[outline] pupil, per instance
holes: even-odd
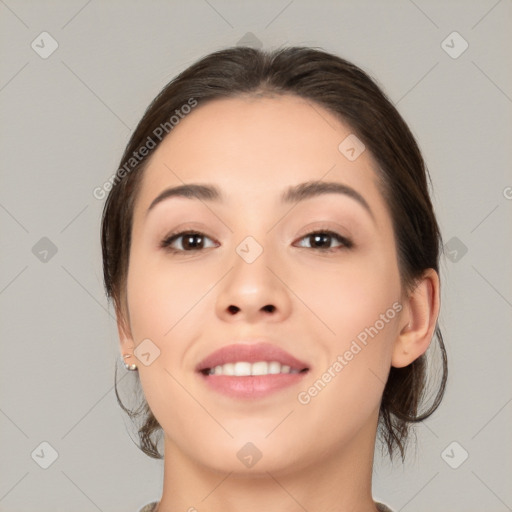
[[[195,244],[192,242],[191,244],[190,241],[191,240],[195,238],[201,238],[201,236],[196,234],[191,234],[193,235],[188,235],[184,240],[184,247],[187,248],[194,248],[201,244],[200,243],[200,242]]]
[[[328,239],[330,235],[322,235],[316,234],[318,235],[313,235],[314,239],[315,239],[315,243],[317,243],[319,239],[324,239],[324,242],[327,237]],[[322,246],[324,245],[322,244],[321,244]]]

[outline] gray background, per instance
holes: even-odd
[[[418,454],[411,449],[405,466],[376,457],[373,495],[399,511],[501,512],[512,509],[512,390],[511,381],[512,281],[511,260],[512,180],[510,147],[512,139],[511,1],[305,1],[245,2],[201,0],[173,2],[29,1],[0,0],[1,38],[1,177],[0,200],[1,245],[0,296],[1,319],[0,396],[0,511],[19,512],[71,510],[81,512],[134,510],[161,495],[163,464],[147,457],[132,444],[128,420],[117,404],[113,389],[114,364],[119,351],[113,312],[103,293],[99,225],[103,203],[91,194],[116,170],[123,148],[148,103],[175,74],[206,53],[248,39],[267,48],[293,44],[318,46],[354,61],[378,80],[409,124],[422,149],[434,183],[433,198],[447,248],[442,265],[442,309],[441,318],[451,369],[445,401],[432,418],[417,428]],[[44,60],[30,45],[34,40],[39,52],[50,50],[51,44],[44,31],[57,41],[58,49]],[[52,454],[47,441],[59,456],[47,470],[39,466]],[[458,56],[466,40],[470,47]]]

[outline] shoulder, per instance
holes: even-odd
[[[158,501],[154,501],[142,507],[138,512],[154,512],[156,509],[157,504],[158,506]]]
[[[158,503],[157,501],[148,504],[142,507],[138,512],[154,512]],[[375,502],[376,505],[379,512],[393,512],[390,508],[383,504],[378,502]]]
[[[152,502],[142,507],[138,512],[154,512],[155,509],[158,504],[158,502]],[[383,504],[378,502],[375,502],[376,505],[379,512],[393,512],[390,508]]]
[[[381,503],[377,502],[375,502],[376,507],[379,512],[393,512],[389,507]]]

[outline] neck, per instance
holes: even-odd
[[[329,512],[376,512],[376,507],[371,495],[373,458],[377,423],[375,419],[359,432],[349,445],[322,455],[317,460],[305,464],[299,469],[288,468],[284,470],[266,470],[260,467],[259,472],[241,474],[235,469],[221,473],[189,457],[165,436],[164,478],[163,494],[157,510],[161,512],[222,512],[236,512],[242,510],[246,512],[300,512],[318,510]]]

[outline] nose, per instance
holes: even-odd
[[[278,257],[263,247],[261,253],[254,259],[245,257],[243,249],[245,245],[240,244],[232,262],[230,270],[220,284],[219,292],[217,297],[216,312],[221,319],[228,322],[256,323],[261,321],[270,322],[277,322],[282,321],[290,314],[291,308],[290,287],[286,284],[287,279],[286,272]]]

